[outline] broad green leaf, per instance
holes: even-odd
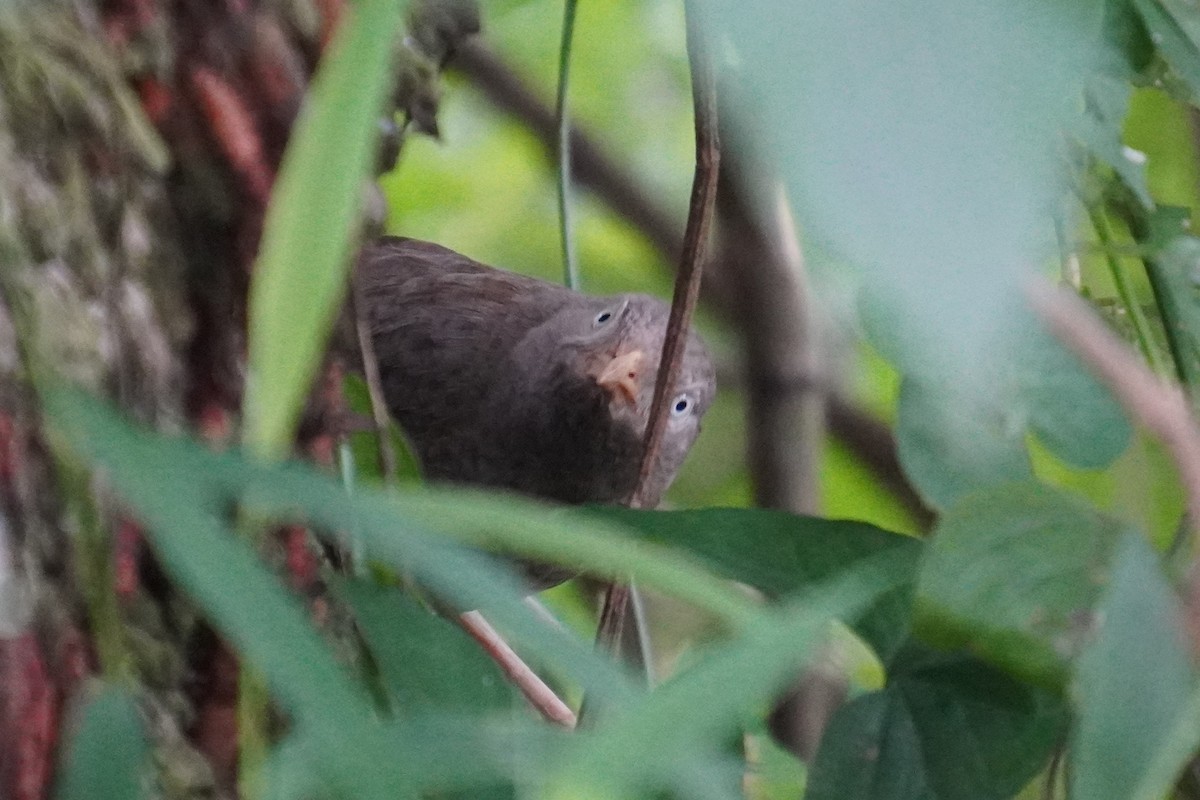
[[[252,277],[248,314],[248,372],[246,384],[244,439],[256,454],[277,457],[287,453],[295,424],[344,289],[346,268],[357,233],[359,209],[374,161],[380,128],[378,121],[393,79],[391,65],[405,4],[400,0],[361,0],[346,5],[337,32],[318,69],[286,152],[265,219],[260,253]]]
[[[150,749],[133,698],[123,689],[107,685],[87,702],[79,716],[78,725],[70,741],[62,771],[58,779],[59,786],[56,797],[60,800],[134,800],[142,796],[143,773],[148,764]]]
[[[1008,355],[983,355],[974,369],[976,376],[987,376],[984,384],[960,383],[921,363],[937,364],[938,356],[915,344],[912,352],[903,349],[910,344],[903,337],[880,349],[900,363],[917,361],[902,382],[898,408],[897,451],[907,473],[933,507],[945,508],[975,490],[998,484],[1029,480],[1033,476],[1026,437],[1033,432],[1052,453],[1075,467],[1094,469],[1107,465],[1125,450],[1132,434],[1128,423],[1112,396],[1043,330],[1027,309],[1011,306],[1003,337],[1012,348]]]
[[[1176,776],[1200,744],[1200,734],[1193,711],[1199,686],[1185,643],[1181,609],[1152,548],[1137,533],[1122,536],[1098,612],[1101,623],[1099,634],[1081,655],[1074,678],[1078,721],[1074,729],[1071,751],[1071,797],[1090,800],[1150,800],[1168,795]]]
[[[1036,484],[1013,484],[970,495],[943,515],[929,546],[918,582],[914,626],[925,640],[949,647],[966,647],[983,658],[1032,681],[1058,686],[1065,680],[1071,658],[1078,654],[1094,627],[1094,607],[1104,587],[1114,547],[1126,527],[1081,502]]]
[[[801,516],[779,511],[759,509],[712,509],[669,511],[643,511],[615,508],[594,509],[598,516],[616,521],[639,531],[643,539],[690,551],[714,572],[752,586],[775,598],[797,593],[883,553],[898,580],[898,587],[867,607],[854,625],[885,661],[906,635],[911,594],[923,543],[915,538],[892,533],[866,523]]]
[[[778,159],[802,224],[814,247],[857,269],[864,287],[864,320],[870,339],[915,386],[907,390],[897,432],[905,465],[917,486],[936,506],[947,506],[965,491],[1030,474],[1022,440],[1032,429],[1061,457],[1081,466],[1115,459],[1129,432],[1116,404],[1066,355],[1050,356],[1057,372],[1042,373],[1046,337],[1037,337],[1020,289],[1035,267],[1056,254],[1048,218],[1067,186],[1061,138],[1077,126],[1088,82],[1114,55],[1114,44],[1104,36],[1105,5],[1087,0],[1033,0],[965,4],[951,0],[855,0],[833,4],[807,0],[783,5],[758,0],[714,3],[714,28],[727,40],[742,81],[728,97],[755,124],[732,143]],[[936,410],[930,398],[958,411],[952,426]],[[1067,389],[1059,396],[1039,389],[1049,382]]]
[[[348,600],[391,697],[393,710],[400,716],[451,710],[462,712],[509,708],[515,693],[497,666],[462,629],[422,608],[398,588],[378,585],[362,580],[348,580],[337,584],[338,593]]]
[[[995,397],[995,403],[976,397],[968,397],[950,385],[907,377],[902,382],[898,406],[897,453],[905,471],[927,502],[937,509],[952,505],[955,499],[981,486],[1032,478],[1032,469],[1025,450],[1023,426],[1010,413],[1016,399],[1010,394]]]
[[[1041,769],[1063,731],[1066,716],[1061,703],[1049,692],[1031,687],[965,654],[934,654],[919,646],[906,649],[892,666],[887,687],[854,700],[837,712],[825,734],[809,776],[807,800],[1003,800],[1011,797]]]
[[[294,733],[283,738],[271,751],[264,765],[264,800],[303,800],[323,797],[331,794],[329,787],[321,782],[309,753],[310,744]]]
[[[738,730],[739,723],[755,708],[772,700],[814,655],[830,620],[853,616],[903,580],[890,565],[887,553],[876,553],[788,601],[761,622],[746,626],[738,638],[706,650],[704,659],[647,695],[639,704],[602,716],[591,738],[569,745],[551,785],[565,798],[580,790],[591,796],[625,797],[642,790],[675,788],[681,795],[692,795],[689,773],[695,753],[702,753]]]

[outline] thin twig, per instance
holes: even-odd
[[[556,104],[558,173],[558,194],[559,214],[565,285],[574,290],[580,289],[580,278],[573,237],[573,213],[571,205],[571,173],[570,120],[567,108],[570,57],[571,53],[577,0],[566,0],[565,4],[559,64],[559,79]]]
[[[478,611],[471,611],[462,614],[458,617],[460,626],[476,639],[514,685],[518,688],[531,704],[545,719],[568,729],[573,729],[576,724],[576,716],[571,710],[513,650]]]
[[[642,508],[658,500],[646,496],[650,476],[654,469],[667,419],[668,397],[681,369],[688,327],[698,298],[705,254],[712,222],[720,158],[717,125],[715,78],[699,16],[689,2],[686,15],[688,54],[692,78],[696,140],[696,165],[683,248],[645,437],[638,484],[630,503],[631,507]],[[628,586],[615,582],[607,590],[597,638],[600,648],[610,650],[620,645],[629,597]]]
[[[649,499],[644,494],[657,461],[658,451],[666,424],[668,397],[681,370],[688,329],[699,296],[704,260],[710,237],[720,160],[720,148],[718,136],[715,78],[699,16],[688,2],[687,25],[687,48],[692,75],[696,142],[696,166],[689,207],[689,215],[664,343],[646,432],[638,485],[631,502],[633,507],[643,507]]]
[[[357,276],[351,276],[351,307],[359,346],[364,376],[367,386],[377,440],[381,472],[385,485],[395,487],[397,478],[397,459],[390,437],[390,419],[382,388],[381,378],[369,326],[365,316],[368,306],[363,297]]]

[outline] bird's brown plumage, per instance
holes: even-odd
[[[387,236],[365,249],[359,260],[358,279],[389,410],[411,440],[428,479],[489,486],[568,503],[616,503],[628,500],[636,484],[644,432],[669,311],[667,304],[648,295],[587,296],[547,282],[486,266],[436,244]],[[691,333],[675,396],[681,409],[670,419],[647,496],[656,502],[675,475],[695,437],[715,390],[713,367],[702,341]]]

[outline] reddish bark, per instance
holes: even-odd
[[[59,715],[59,698],[40,645],[33,633],[27,631],[12,639],[0,639],[0,754],[7,754],[8,758],[0,761],[0,795],[18,800],[41,800],[48,796],[54,767]]]

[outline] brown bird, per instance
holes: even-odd
[[[427,479],[500,488],[566,503],[620,503],[629,500],[638,478],[642,447],[669,311],[667,303],[643,294],[591,297],[554,284],[483,265],[437,244],[387,236],[362,251],[357,278],[390,412],[411,440]],[[658,461],[644,495],[654,506],[674,478],[694,440],[715,392],[715,372],[704,344],[693,332],[689,337]]]

